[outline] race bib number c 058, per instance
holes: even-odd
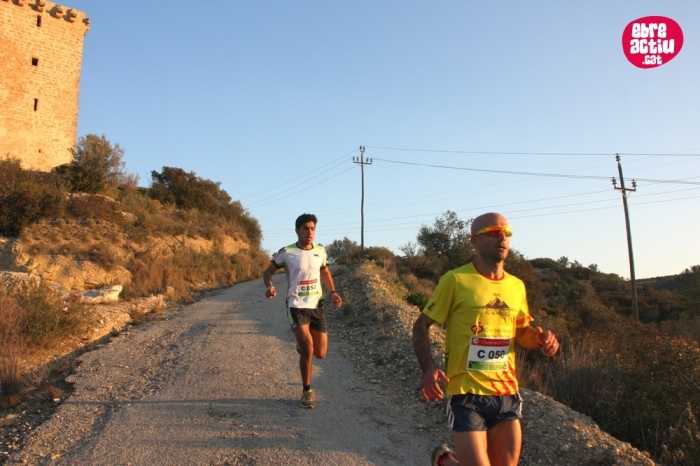
[[[508,354],[511,343],[511,339],[495,338],[472,337],[469,344],[466,368],[466,370],[477,371],[502,371],[506,370],[508,361]]]

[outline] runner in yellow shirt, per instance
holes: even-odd
[[[421,395],[424,400],[438,400],[448,396],[448,423],[453,434],[454,452],[442,444],[433,451],[432,466],[467,465],[471,466],[516,465],[519,459],[522,439],[520,422],[522,405],[515,368],[515,344],[528,349],[541,349],[547,356],[554,357],[560,346],[554,333],[530,325],[532,320],[527,303],[525,287],[521,280],[505,272],[504,263],[509,251],[512,231],[505,217],[497,213],[486,213],[474,219],[471,229],[471,241],[475,251],[473,262],[448,272],[441,278],[432,296],[414,325],[413,334],[414,347],[423,373]],[[446,373],[434,365],[430,350],[429,327],[435,323],[446,326]]]

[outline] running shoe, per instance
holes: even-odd
[[[301,399],[301,403],[302,407],[309,409],[314,408],[316,403],[316,397],[313,389],[303,391]]]
[[[455,459],[454,453],[446,444],[441,444],[434,449],[431,456],[431,466],[443,466],[442,459],[447,455],[453,459]]]

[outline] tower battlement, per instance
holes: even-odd
[[[83,11],[45,0],[0,0],[0,107],[0,158],[14,158],[20,160],[24,168],[46,170],[71,161],[72,157],[70,150],[76,143],[80,76],[81,72],[84,37],[90,26],[89,19]]]
[[[27,7],[39,14],[45,14],[50,17],[56,19],[62,19],[70,23],[81,23],[89,27],[89,19],[86,14],[78,10],[54,2],[43,0],[0,0],[0,2],[8,3],[20,7]]]

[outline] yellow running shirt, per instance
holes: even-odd
[[[450,379],[446,390],[449,395],[472,393],[482,395],[511,395],[517,393],[518,389],[515,367],[515,340],[516,328],[527,327],[532,320],[528,308],[524,283],[518,278],[506,273],[501,280],[490,280],[479,273],[471,263],[448,272],[442,276],[423,312],[429,318],[445,326],[447,347],[446,360],[447,374]]]

